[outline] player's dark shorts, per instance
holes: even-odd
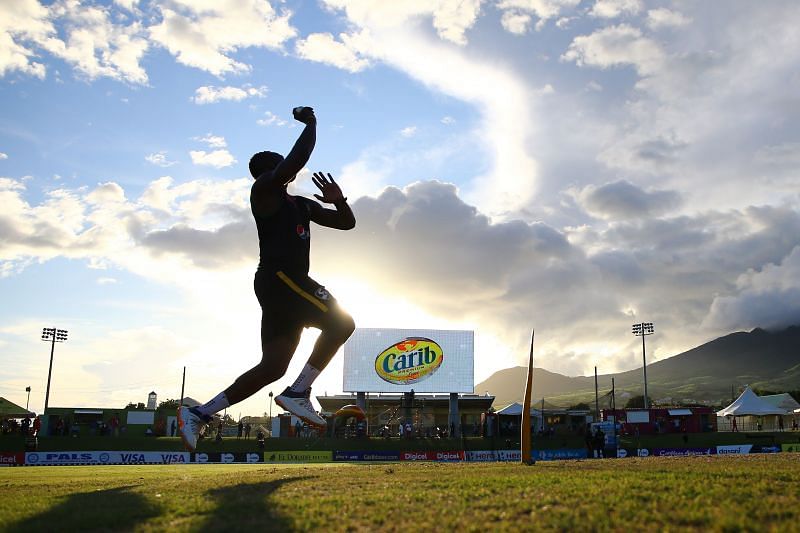
[[[298,336],[304,327],[313,327],[324,329],[338,320],[340,313],[336,300],[325,288],[307,275],[286,273],[282,271],[256,271],[254,286],[255,292],[262,309],[261,334],[262,342],[285,336],[291,337]]]

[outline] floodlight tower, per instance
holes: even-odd
[[[54,347],[56,342],[66,342],[68,331],[54,328],[43,328],[41,337],[42,341],[47,341],[51,342],[51,349],[48,376],[44,409],[43,414],[45,414],[48,407],[51,378],[54,352]]]
[[[649,409],[646,366],[645,337],[654,333],[654,328],[653,323],[641,323],[632,325],[632,331],[635,336],[642,336],[643,362],[644,392],[644,408]]]

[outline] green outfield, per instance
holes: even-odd
[[[204,465],[69,467],[21,467],[0,469],[0,528],[4,531],[91,531],[95,530],[150,531],[258,531],[262,530],[301,531],[405,530],[470,531],[500,530],[627,531],[800,531],[800,454],[783,453],[743,456],[627,459],[547,462],[528,467],[505,463],[431,463],[284,465]]]

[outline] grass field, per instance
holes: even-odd
[[[98,530],[173,531],[346,531],[402,530],[407,531],[512,531],[516,530],[623,531],[800,531],[800,454],[785,453],[741,456],[627,459],[547,462],[528,467],[515,464],[437,463],[285,465],[200,465],[79,467],[24,467],[0,469],[0,529],[13,532]]]

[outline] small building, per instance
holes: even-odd
[[[586,424],[594,421],[589,409],[571,409],[563,408],[541,401],[532,403],[540,408],[531,408],[531,431],[537,432],[546,430],[561,434],[568,433],[578,434],[584,431]],[[513,403],[496,412],[498,426],[497,431],[500,436],[519,436],[523,406],[519,403]]]
[[[692,407],[662,407],[647,409],[633,409],[601,410],[601,420],[606,421],[615,421],[620,424],[622,435],[636,435],[674,433],[696,433],[717,431],[717,422],[714,410],[707,406],[694,406]]]

